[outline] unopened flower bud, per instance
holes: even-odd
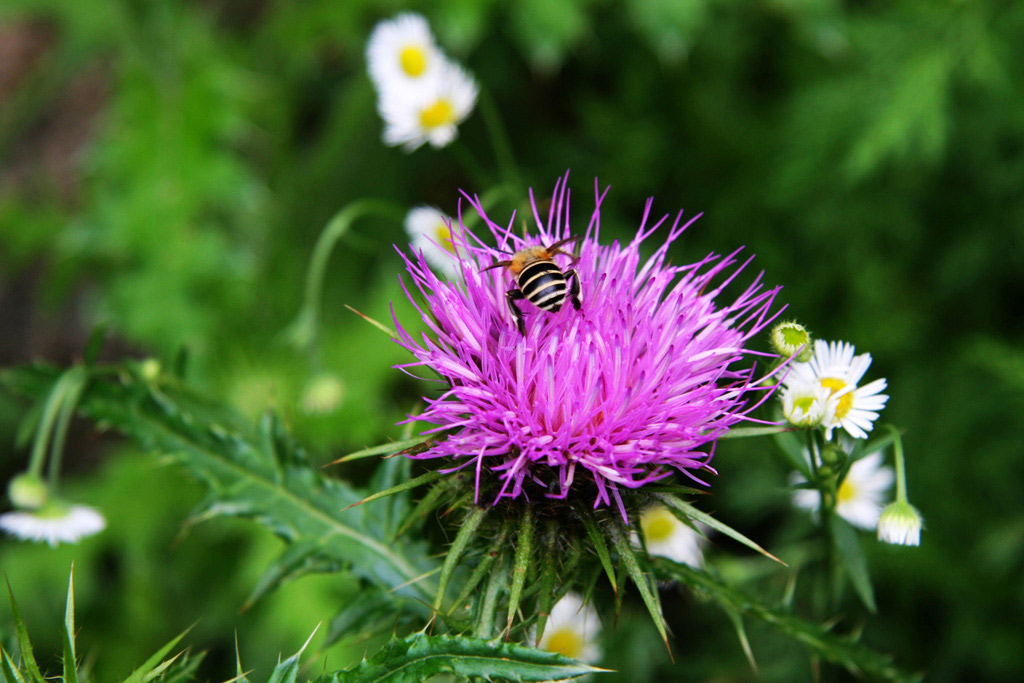
[[[139,363],[138,367],[139,373],[143,379],[149,382],[154,382],[159,379],[162,369],[160,361],[154,358],[146,358]]]
[[[840,448],[834,445],[830,445],[823,448],[820,453],[821,460],[826,465],[837,467],[842,465],[846,458],[846,453]]]
[[[776,353],[785,358],[795,356],[796,362],[807,362],[811,359],[813,352],[811,335],[805,327],[794,321],[778,323],[771,331],[771,343]]]
[[[312,378],[307,384],[303,392],[301,403],[303,409],[307,414],[316,415],[324,415],[334,412],[340,405],[344,397],[345,388],[341,380],[331,373],[322,373]]]
[[[920,546],[920,533],[923,525],[923,521],[919,512],[907,502],[899,500],[890,504],[882,511],[877,528],[878,540],[891,544]]]
[[[49,497],[46,485],[38,476],[28,473],[22,473],[11,480],[8,487],[8,496],[14,508],[25,510],[35,510],[45,504]]]

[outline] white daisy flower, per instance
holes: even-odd
[[[386,145],[395,146],[400,145],[410,153],[428,141],[435,148],[445,147],[457,137],[457,127],[472,111],[478,95],[478,87],[474,79],[456,64],[445,61],[440,66],[440,72],[428,87],[404,92],[392,91],[382,91],[379,104],[380,112],[385,124],[383,139]]]
[[[678,519],[668,508],[662,505],[647,507],[640,515],[640,527],[648,554],[662,556],[674,561],[699,568],[703,565],[702,536],[692,528]],[[631,538],[633,545],[639,547],[639,537],[634,530]]]
[[[103,516],[94,508],[78,505],[67,505],[54,500],[35,510],[10,512],[0,515],[0,528],[9,534],[23,540],[46,541],[51,547],[63,543],[76,543],[81,539],[98,533],[105,528],[106,522]]]
[[[406,216],[405,225],[413,250],[422,252],[427,261],[434,269],[443,273],[451,279],[459,275],[460,271],[457,250],[452,238],[452,219],[438,209],[427,206],[420,206],[412,209]]]
[[[817,379],[785,386],[781,393],[784,418],[791,424],[800,428],[807,429],[814,428],[822,424],[829,425],[834,423],[836,411],[839,405],[840,399],[834,397],[830,389],[824,386]]]
[[[863,457],[852,464],[844,480],[837,491],[836,512],[852,525],[865,529],[876,529],[884,500],[895,479],[894,470],[890,467],[883,465],[883,453],[875,452]],[[797,489],[793,495],[793,501],[796,506],[816,512],[820,509],[821,503],[820,491],[812,489]],[[803,481],[795,472],[792,478],[793,484]]]
[[[391,92],[407,93],[412,89],[428,86],[439,75],[444,57],[436,45],[428,23],[421,15],[413,13],[403,13],[392,19],[379,22],[373,30],[367,43],[366,56],[368,70],[376,88],[380,94]]]
[[[808,363],[795,363],[783,382],[787,386],[795,386],[816,381],[830,390],[832,398],[839,399],[832,422],[823,423],[826,429],[826,438],[831,439],[833,428],[840,427],[854,438],[866,438],[881,410],[888,400],[888,395],[879,393],[886,388],[886,379],[879,379],[863,386],[857,386],[872,362],[870,354],[854,355],[854,346],[844,342],[827,342],[815,339],[813,357]]]
[[[923,523],[920,513],[906,501],[897,501],[887,506],[882,512],[878,524],[878,540],[891,544],[920,546],[920,535]]]
[[[601,630],[601,623],[595,610],[590,605],[585,605],[581,596],[570,591],[555,604],[552,609],[542,637],[537,647],[589,664],[595,663],[601,658],[602,652],[598,640]]]

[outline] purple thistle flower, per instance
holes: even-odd
[[[743,345],[777,316],[770,309],[779,288],[765,289],[759,275],[733,302],[717,307],[715,299],[751,260],[737,265],[738,250],[725,257],[712,254],[691,265],[673,266],[667,262],[667,249],[700,215],[682,224],[682,211],[672,223],[666,239],[644,263],[639,247],[667,221],[667,214],[650,226],[652,201],[648,200],[637,236],[627,244],[600,245],[600,206],[606,195],[595,182],[595,207],[576,251],[582,306],[578,312],[567,303],[555,314],[521,302],[527,333],[519,334],[504,295],[515,283],[505,268],[480,272],[505,257],[464,228],[461,210],[451,235],[461,259],[461,277],[449,281],[433,273],[421,253],[402,257],[426,304],[422,306],[405,290],[428,328],[417,340],[395,320],[400,343],[417,358],[400,369],[424,366],[439,374],[446,389],[413,419],[437,425],[422,434],[436,437],[427,450],[409,457],[449,459],[450,471],[473,467],[477,502],[486,470],[500,483],[495,500],[534,495],[565,499],[575,486],[595,492],[594,508],[615,503],[626,519],[620,488],[634,489],[678,471],[703,484],[694,472],[710,469],[715,440],[752,411],[776,386],[754,378],[755,363],[741,363],[755,353]],[[514,234],[514,214],[506,229],[490,220],[476,196],[463,195],[488,227],[501,251],[514,252],[528,246],[549,245],[570,235],[568,175],[557,181],[547,221],[542,221],[530,191],[537,230],[525,239]],[[559,255],[555,262],[565,271],[570,258]],[[748,395],[760,391],[760,400],[749,406]]]

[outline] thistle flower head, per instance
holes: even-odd
[[[515,215],[504,228],[489,218],[477,197],[466,197],[492,234],[485,238],[466,231],[461,219],[452,229],[462,277],[454,282],[438,277],[421,254],[402,256],[424,303],[416,304],[427,330],[417,336],[396,321],[400,343],[416,357],[402,369],[422,366],[440,375],[439,390],[415,419],[436,425],[425,433],[435,437],[425,450],[410,457],[442,459],[449,470],[471,468],[478,500],[484,490],[494,503],[504,499],[589,496],[595,508],[614,503],[626,518],[620,493],[680,472],[697,481],[710,464],[715,440],[739,421],[773,388],[754,378],[755,364],[744,344],[774,318],[771,307],[778,288],[765,289],[759,274],[736,298],[723,302],[723,290],[750,262],[737,262],[738,251],[726,256],[712,254],[692,264],[676,266],[668,263],[668,248],[695,219],[652,220],[649,200],[636,236],[627,243],[600,244],[600,208],[605,195],[595,186],[595,206],[585,229],[571,231],[567,177],[557,182],[549,214],[543,219],[532,201],[536,230],[528,238],[514,235]],[[505,295],[517,285],[507,269],[485,269],[523,248],[550,245],[571,236],[578,237],[575,257],[556,255],[553,261],[560,270],[575,269],[580,287],[581,310],[566,304],[553,313],[520,301],[527,333],[518,332]],[[640,254],[660,228],[664,236],[648,260]],[[495,239],[497,250],[485,242]]]

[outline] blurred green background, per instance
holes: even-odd
[[[593,177],[613,186],[604,216],[605,239],[630,234],[649,195],[659,211],[706,212],[675,248],[676,263],[746,245],[793,314],[824,339],[846,339],[875,358],[869,377],[888,377],[890,400],[883,418],[905,429],[910,495],[928,525],[918,550],[883,546],[864,538],[881,610],[870,617],[851,598],[845,618],[864,625],[864,639],[932,680],[1019,680],[1024,674],[1024,468],[1020,425],[1024,385],[1024,4],[994,0],[890,3],[818,0],[625,0],[391,2],[383,0],[308,1],[6,0],[0,6],[0,365],[39,359],[65,364],[77,358],[97,321],[113,325],[105,357],[170,358],[187,348],[190,382],[251,416],[274,407],[323,460],[397,435],[395,426],[425,389],[390,367],[406,358],[399,348],[344,308],[344,303],[386,321],[391,301],[408,317],[398,281],[400,262],[391,245],[406,242],[400,223],[366,219],[341,242],[327,275],[320,355],[308,357],[281,342],[281,332],[298,312],[311,246],[332,214],[353,199],[370,197],[455,211],[458,189],[481,193],[498,180],[489,131],[479,110],[463,126],[453,148],[407,153],[384,147],[362,52],[374,22],[407,8],[425,13],[445,50],[474,73],[506,125],[524,182],[544,194],[571,168],[576,221],[589,215]],[[110,529],[78,546],[49,549],[0,540],[0,559],[41,653],[55,653],[68,570],[75,563],[82,651],[101,680],[125,674],[163,643],[201,617],[188,640],[211,654],[200,672],[209,681],[233,676],[235,631],[245,666],[265,676],[279,652],[291,653],[353,588],[342,576],[303,578],[244,611],[239,610],[279,542],[242,522],[185,525],[201,491],[183,475],[84,424],[76,425],[66,467],[70,494],[105,511]],[[753,678],[726,617],[689,596],[668,593],[666,608],[675,637],[673,669],[641,611],[627,613],[604,665],[631,673],[602,680],[745,680]],[[718,452],[711,506],[717,515],[769,547],[806,533],[810,521],[790,511],[785,471],[769,452],[729,445]],[[810,678],[811,668],[798,646],[760,628],[750,631],[763,681]],[[4,481],[23,467],[28,453],[14,444],[23,403],[0,394],[0,472]],[[321,369],[333,372],[344,388],[338,410],[318,416],[301,409],[305,385]],[[311,665],[344,666],[370,645],[351,641]],[[765,581],[763,594],[781,597],[784,581]],[[728,570],[735,547],[713,549]],[[0,634],[10,638],[8,607],[2,605]]]

